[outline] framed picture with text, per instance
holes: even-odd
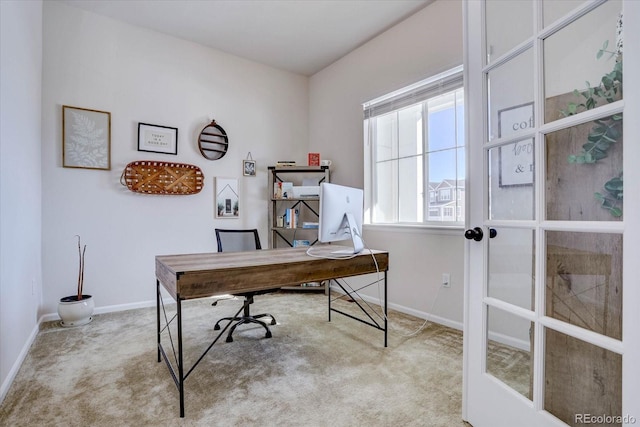
[[[138,123],[138,151],[152,152],[177,155],[177,151],[178,129],[172,127],[156,125],[144,123]]]
[[[515,186],[533,185],[534,179],[534,142],[533,138],[526,138],[500,147],[499,152],[499,187]],[[498,130],[500,138],[513,136],[514,134],[523,133],[534,128],[535,122],[534,116],[533,103],[527,103],[498,111]]]

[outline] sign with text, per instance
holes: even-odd
[[[143,151],[177,155],[177,139],[178,129],[172,127],[156,125],[144,123],[138,123],[138,151]]]
[[[500,187],[507,186],[532,185],[534,177],[534,141],[532,137],[500,147],[500,179],[499,183]],[[499,127],[499,136],[502,138],[533,129],[535,124],[534,118],[533,103],[529,103],[498,111]]]

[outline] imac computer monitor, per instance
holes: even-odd
[[[363,190],[329,183],[322,183],[320,189],[318,241],[325,243],[337,241],[351,240],[353,243],[353,253],[356,254],[362,251],[364,247],[362,239],[363,205]]]

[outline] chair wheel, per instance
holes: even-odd
[[[233,342],[233,340],[232,336],[228,335],[230,336],[227,336],[226,341],[228,343]]]
[[[271,332],[269,331],[267,331],[265,335],[265,338],[271,338],[272,336]]]
[[[219,324],[216,323],[214,327],[214,330],[220,330],[220,328]]]
[[[276,318],[272,318],[272,322],[271,320],[270,325],[276,325],[277,323],[275,319]]]

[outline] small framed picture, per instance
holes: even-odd
[[[239,206],[238,178],[215,177],[215,218],[238,218],[240,213]]]
[[[178,128],[142,123],[138,123],[138,151],[152,152],[177,155],[177,146]]]
[[[308,166],[320,166],[320,153],[308,153]]]
[[[109,112],[74,107],[63,105],[62,121],[63,127],[63,168],[77,168],[110,170],[110,133],[111,117]]]
[[[243,175],[246,176],[256,176],[256,162],[253,160],[243,160]]]

